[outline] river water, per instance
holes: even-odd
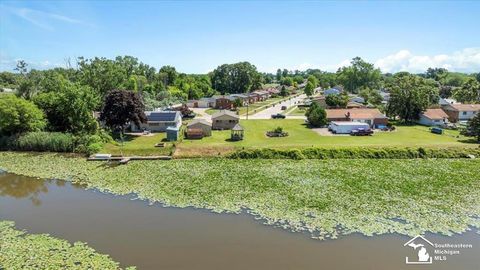
[[[412,248],[403,246],[410,238],[406,236],[393,234],[369,237],[358,234],[343,236],[338,239],[322,241],[312,239],[307,235],[265,225],[248,214],[216,214],[202,209],[163,207],[159,204],[149,205],[144,201],[132,200],[133,196],[118,196],[85,189],[81,186],[58,180],[42,180],[4,173],[0,177],[0,220],[14,220],[17,228],[26,230],[31,233],[44,233],[73,242],[78,241],[86,242],[98,252],[108,254],[123,266],[135,265],[140,269],[267,269],[389,269],[480,269],[480,236],[475,230],[451,237],[429,234],[425,236],[432,243],[456,243],[471,244],[473,248],[461,249],[459,255],[447,256],[445,261],[434,260],[431,265],[405,265],[405,257],[416,258]],[[433,255],[433,249],[428,248],[429,254]]]

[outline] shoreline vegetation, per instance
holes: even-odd
[[[480,181],[478,177],[479,159],[343,159],[309,160],[230,159],[220,158],[162,161],[152,161],[132,162],[125,166],[114,166],[106,163],[88,162],[83,158],[47,153],[43,154],[0,152],[0,169],[17,174],[41,178],[56,178],[83,184],[88,187],[121,195],[134,193],[140,199],[161,203],[167,206],[204,208],[217,212],[231,212],[238,213],[244,210],[264,220],[268,224],[279,226],[289,230],[310,232],[313,238],[330,239],[356,232],[369,236],[388,233],[412,235],[428,232],[450,235],[463,232],[472,227],[480,228]]]
[[[19,230],[14,227],[14,222],[8,221],[0,221],[0,268],[16,270],[25,269],[94,269],[115,270],[121,270],[119,263],[112,260],[108,255],[100,254],[86,244],[81,242],[76,242],[72,244],[64,240],[53,237],[47,234],[30,234],[23,230]],[[134,267],[127,267],[126,270],[132,270],[137,269]]]

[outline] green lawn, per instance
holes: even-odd
[[[295,107],[295,108],[287,113],[287,115],[294,116],[305,116],[306,109],[305,111],[305,109],[301,109],[297,107]]]
[[[459,135],[458,131],[447,130],[444,135],[438,135],[430,133],[428,127],[420,126],[398,126],[396,131],[390,132],[377,132],[373,136],[357,137],[345,135],[329,136],[323,136],[309,128],[304,124],[304,120],[298,119],[273,119],[271,120],[241,120],[241,124],[245,129],[245,138],[243,141],[233,142],[228,141],[230,134],[230,130],[220,131],[212,131],[212,136],[203,138],[202,140],[185,140],[178,146],[179,150],[182,154],[189,154],[202,153],[202,148],[215,153],[230,151],[236,148],[291,148],[314,147],[343,147],[356,146],[360,147],[364,146],[383,147],[446,147],[465,146],[467,147],[478,146],[478,144],[468,144],[460,141],[466,139]],[[280,138],[269,138],[264,134],[268,131],[280,126],[290,135],[288,137]]]
[[[166,143],[166,147],[162,148],[153,146],[157,143],[162,142],[162,140],[166,138],[166,133],[153,133],[153,136],[126,136],[123,148],[122,148],[120,143],[116,142],[106,144],[100,152],[103,153],[107,153],[116,155],[120,155],[123,149],[123,155],[127,156],[142,155],[169,155],[172,149],[172,143]]]

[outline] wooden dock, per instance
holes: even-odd
[[[170,160],[173,158],[170,156],[133,156],[129,157],[119,156],[112,156],[108,158],[100,158],[92,156],[88,158],[87,157],[87,161],[117,161],[121,164],[126,164],[130,161],[135,160]]]

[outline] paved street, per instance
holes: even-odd
[[[298,96],[289,100],[282,102],[279,104],[277,104],[272,107],[267,108],[257,113],[248,116],[248,119],[270,119],[272,114],[283,113],[287,110],[282,110],[281,109],[282,105],[287,107],[287,109],[299,103],[304,99],[306,98],[306,94],[302,94]],[[242,119],[246,119],[246,116],[241,116]]]

